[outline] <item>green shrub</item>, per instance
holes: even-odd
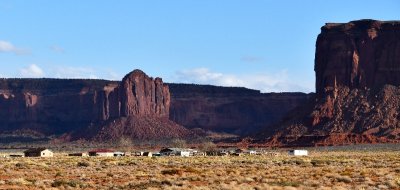
[[[80,167],[89,167],[90,165],[90,163],[85,161],[81,161],[83,162],[78,162],[77,166],[78,165]]]
[[[169,169],[167,170],[163,170],[162,169],[161,174],[166,175],[182,175],[183,173],[183,171],[178,169]]]
[[[77,187],[81,184],[79,183],[81,182],[73,180],[69,181],[61,180],[62,179],[57,179],[50,185],[53,187],[67,186],[72,187]]]

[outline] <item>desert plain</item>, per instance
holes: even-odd
[[[400,189],[400,151],[383,149],[373,150],[309,150],[309,156],[289,156],[285,150],[274,150],[277,154],[230,156],[166,157],[70,157],[63,153],[56,153],[54,157],[50,158],[0,158],[0,189],[228,189],[361,189]]]

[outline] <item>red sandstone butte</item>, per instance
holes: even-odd
[[[115,140],[121,137],[136,139],[144,139],[183,138],[190,134],[189,130],[169,120],[170,95],[168,85],[164,84],[161,78],[153,79],[140,70],[135,70],[125,76],[121,82],[100,80],[68,79],[0,79],[0,126],[0,133],[4,138],[9,137],[27,137],[37,139],[45,139],[51,136],[60,136],[67,141],[80,138],[102,140]]]
[[[149,115],[161,117],[169,117],[170,98],[170,94],[168,86],[164,84],[161,78],[155,78],[155,79],[148,77],[143,71],[137,70],[133,71],[125,76],[120,84],[119,89],[119,94],[121,105],[121,111],[120,109],[121,116],[140,115],[140,116]]]
[[[98,131],[94,136],[94,139],[98,141],[111,140],[117,140],[122,137],[145,140],[157,139],[157,140],[173,138],[184,138],[190,136],[191,132],[185,128],[177,124],[169,119],[170,95],[168,86],[164,84],[161,78],[154,78],[148,77],[142,70],[134,70],[134,71],[126,75],[120,83],[118,87],[113,90],[110,94],[117,94],[117,98],[109,103],[115,106],[108,106],[108,112],[116,113],[117,117],[112,115]]]
[[[343,24],[339,23],[328,23],[321,28],[321,34],[317,37],[315,60],[316,86],[316,93],[321,96],[335,87],[345,86],[351,89],[379,88],[386,84],[400,86],[400,21],[394,21],[358,20]]]
[[[83,138],[96,140],[124,138],[143,139],[182,138],[192,133],[185,128],[202,133],[206,131],[215,131],[243,136],[258,131],[265,126],[272,126],[278,122],[290,111],[307,102],[311,95],[303,93],[261,93],[260,91],[238,87],[222,87],[207,85],[185,84],[164,84],[160,78],[153,79],[140,70],[135,70],[124,77],[122,81],[116,81],[81,79],[0,79],[0,135],[2,135],[2,142],[25,140],[44,140],[50,137],[57,137],[64,141]],[[268,132],[273,132],[276,128],[268,127]]]
[[[394,21],[358,20],[347,23],[329,23],[322,27],[316,43],[315,67],[316,79],[316,98],[314,102],[293,113],[281,125],[281,129],[277,131],[275,135],[267,140],[270,145],[283,146],[343,145],[345,144],[399,142],[400,138],[400,34],[400,21]]]

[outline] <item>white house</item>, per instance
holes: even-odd
[[[153,156],[153,153],[151,152],[143,152],[142,156],[151,157]]]
[[[160,155],[163,156],[176,156],[187,157],[191,156],[198,151],[193,149],[176,148],[165,148],[160,151]]]
[[[137,152],[133,152],[132,155],[135,156],[139,156],[152,157],[154,153],[149,151],[135,151]]]
[[[89,156],[93,156],[108,157],[112,157],[114,156],[114,152],[113,150],[103,149],[99,149],[95,150],[89,151]]]
[[[44,148],[31,148],[33,149],[29,149],[25,151],[24,152],[24,156],[27,157],[53,157],[53,152],[51,150]]]
[[[289,150],[288,154],[292,156],[306,156],[308,155],[308,151],[306,150]]]
[[[69,153],[68,156],[73,156],[82,157],[86,157],[90,155],[86,152],[77,152],[75,153]]]
[[[112,156],[117,157],[125,156],[125,152],[117,152],[119,151],[113,153],[114,155]]]
[[[133,151],[131,155],[134,156],[143,156],[144,152],[145,151],[135,151],[134,153]]]

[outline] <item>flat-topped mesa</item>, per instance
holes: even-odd
[[[362,89],[369,88],[382,87],[386,84],[400,85],[400,21],[357,20],[346,23],[328,23],[321,28],[321,34],[319,34],[316,45],[315,67],[316,77],[316,92],[319,97],[323,96],[329,91],[339,86],[345,86],[351,89],[357,88]]]
[[[0,79],[0,130],[0,134],[25,136],[42,137],[62,136],[64,140],[85,139],[117,139],[124,136],[139,139],[182,137],[190,132],[187,129],[169,120],[170,94],[168,86],[164,84],[161,78],[153,79],[140,70],[135,70],[125,76],[122,81],[89,80],[77,79]]]
[[[169,117],[170,95],[168,86],[164,84],[161,78],[156,78],[154,79],[146,75],[143,71],[139,70],[135,70],[125,76],[120,84],[119,89],[119,95],[121,108],[120,112],[121,116],[129,116],[133,115],[142,116],[146,115],[162,117]]]
[[[291,113],[280,124],[281,128],[267,141],[272,145],[289,146],[341,145],[359,143],[375,143],[400,142],[400,138],[398,110],[400,103],[400,21],[357,20],[341,24],[329,23],[322,27],[316,43],[315,67],[316,77],[316,88],[317,98],[309,104]]]
[[[355,28],[362,29],[369,29],[373,28],[378,29],[385,29],[389,28],[400,27],[400,22],[398,21],[383,21],[368,19],[361,19],[363,20],[359,20],[351,21],[347,23],[327,23],[323,26],[321,28],[322,31],[332,32],[335,31],[350,31]]]

